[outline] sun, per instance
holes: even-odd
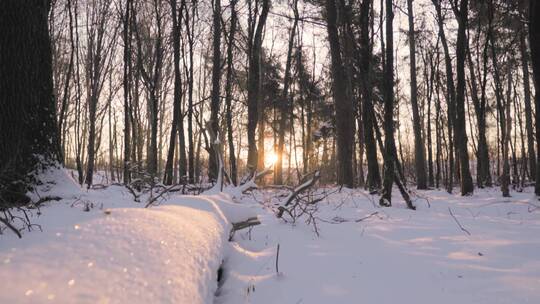
[[[276,163],[278,159],[278,155],[276,153],[272,152],[265,154],[265,166],[272,166]]]

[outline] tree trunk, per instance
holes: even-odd
[[[382,195],[379,203],[382,206],[391,206],[392,187],[395,177],[395,158],[397,157],[394,136],[394,126],[393,113],[394,109],[393,80],[393,22],[393,0],[386,0],[386,47],[385,54],[384,81],[383,93],[384,103],[384,131],[385,135],[384,166],[384,174]]]
[[[522,31],[520,37],[520,47],[522,63],[524,96],[525,118],[526,129],[527,139],[528,159],[529,163],[530,173],[531,180],[535,180],[536,176],[536,157],[534,145],[534,137],[532,115],[533,112],[531,106],[531,93],[529,79],[529,61],[526,43],[526,35],[525,28],[523,25]]]
[[[290,30],[289,36],[287,56],[285,70],[284,83],[282,95],[282,101],[279,112],[280,112],[278,141],[277,154],[277,160],[274,167],[275,168],[274,183],[278,185],[283,184],[283,158],[285,142],[285,131],[288,113],[292,107],[288,103],[288,93],[291,80],[291,65],[295,34],[299,19],[298,6],[298,0],[294,0],[293,9],[295,18],[293,22],[293,26]],[[288,162],[292,162],[290,158]]]
[[[69,18],[69,25],[70,47],[70,56],[68,68],[64,83],[64,89],[63,93],[61,106],[60,110],[58,114],[58,127],[59,137],[62,155],[61,156],[61,162],[64,163],[65,151],[65,134],[65,123],[69,105],[70,90],[69,90],[74,67],[75,44],[73,31],[74,33],[73,15],[71,5],[71,0],[67,0],[67,7]]]
[[[231,103],[232,99],[233,71],[233,55],[234,39],[238,20],[237,19],[236,4],[238,0],[232,0],[230,4],[231,15],[229,35],[227,49],[227,69],[225,89],[226,116],[227,132],[227,136],[229,151],[229,156],[230,170],[229,175],[234,185],[237,185],[237,175],[238,177],[234,142],[233,135],[232,112],[232,107]]]
[[[427,189],[427,177],[425,165],[425,154],[422,136],[421,124],[418,107],[418,93],[416,73],[416,57],[415,34],[414,23],[413,0],[407,0],[408,13],[409,31],[410,71],[411,99],[411,104],[413,117],[413,121],[415,154],[415,164],[417,183],[417,189]]]
[[[130,13],[132,9],[132,0],[127,0],[126,3],[125,13],[123,17],[123,32],[124,48],[123,52],[124,66],[123,82],[124,104],[124,150],[123,177],[123,181],[127,186],[131,181],[130,162],[131,150],[131,142],[130,135],[131,137],[130,124],[131,102],[131,79],[132,81],[131,72],[132,68],[131,61],[131,50]]]
[[[373,129],[375,126],[372,118],[374,113],[372,87],[372,70],[371,66],[372,50],[372,45],[369,34],[369,29],[370,19],[369,21],[371,0],[362,0],[361,5],[360,17],[361,27],[360,50],[361,54],[360,58],[361,80],[362,99],[363,103],[361,108],[365,147],[368,170],[366,181],[366,187],[370,190],[379,189],[381,186],[381,179],[377,157],[377,149]]]
[[[169,185],[173,183],[173,167],[176,143],[176,139],[179,125],[179,121],[181,118],[181,113],[182,83],[180,69],[180,44],[181,22],[178,17],[182,15],[183,6],[183,2],[180,8],[180,12],[177,11],[177,0],[170,0],[172,20],[172,36],[173,50],[174,72],[174,85],[173,108],[173,118],[171,127],[171,131],[164,175],[164,184]]]
[[[189,14],[189,9],[185,10],[186,17],[184,18],[188,43],[189,62],[188,79],[188,107],[187,111],[188,125],[188,155],[187,159],[188,173],[188,183],[194,183],[195,179],[195,145],[193,137],[193,98],[194,68],[193,70],[194,62],[194,28],[195,20],[196,2],[193,2],[191,7],[192,11],[192,16],[190,21]],[[181,152],[180,171],[180,175],[185,174],[186,162],[182,159],[185,158],[185,149],[184,148],[183,156]]]
[[[444,30],[444,21],[441,10],[441,4],[440,0],[432,0],[433,3],[436,9],[437,20],[439,33],[443,47],[446,71],[447,93],[448,123],[447,122],[448,132],[448,140],[449,150],[448,157],[449,161],[447,181],[447,189],[450,194],[453,189],[454,152],[453,128],[455,117],[456,91],[453,78],[452,64],[447,41]]]
[[[213,0],[213,52],[212,75],[212,85],[210,111],[211,109],[210,118],[211,131],[216,137],[216,139],[219,138],[219,124],[218,117],[220,106],[220,99],[221,61],[220,47],[221,33],[221,0]],[[217,153],[221,152],[213,150],[218,146],[211,142],[209,152],[209,169],[208,173],[210,181],[216,181],[218,174],[218,160]]]
[[[27,203],[28,199],[25,196],[30,180],[29,173],[33,172],[38,164],[47,167],[60,160],[60,150],[58,128],[56,120],[56,105],[53,94],[52,65],[52,57],[48,27],[49,1],[7,0],[0,2],[0,64],[0,103],[2,108],[0,116],[0,202],[0,208]]]
[[[540,112],[538,109],[540,109],[540,32],[536,30],[529,30],[529,43],[531,51],[531,63],[533,71],[533,76],[535,88],[535,107],[537,110],[535,112],[536,145],[537,161],[536,173],[535,194],[540,196]],[[530,1],[529,16],[529,29],[538,29],[540,26],[540,3],[537,1]]]
[[[461,195],[470,195],[473,193],[474,187],[469,167],[469,161],[467,139],[465,117],[465,73],[464,69],[466,50],[466,31],[468,24],[468,0],[461,0],[458,18],[458,31],[456,51],[457,53],[457,83],[456,106],[455,137],[458,151],[459,159],[461,183]]]
[[[467,53],[469,73],[470,75],[471,91],[470,95],[474,105],[477,122],[478,136],[478,146],[476,155],[477,159],[477,187],[482,188],[491,184],[491,177],[489,169],[490,164],[489,157],[489,153],[486,135],[486,99],[484,98],[480,99],[478,95],[478,90],[471,51],[470,46]]]
[[[262,8],[251,46],[251,51],[249,55],[248,88],[248,121],[247,125],[248,147],[248,160],[247,165],[250,170],[256,170],[258,161],[257,145],[255,135],[256,132],[259,112],[258,108],[260,96],[260,62],[262,43],[262,36],[269,10],[270,0],[262,0]]]
[[[352,188],[353,184],[352,149],[354,135],[353,134],[353,112],[352,101],[348,93],[346,82],[346,75],[341,55],[341,49],[339,36],[337,26],[337,10],[335,0],[326,0],[326,7],[328,39],[330,44],[331,61],[332,79],[333,77],[332,86],[333,96],[335,107],[336,122],[337,144],[338,149],[337,158],[338,163],[337,176],[337,183]]]

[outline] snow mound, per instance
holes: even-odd
[[[74,208],[64,201],[47,208],[37,220],[45,231],[28,233],[20,240],[6,233],[0,237],[0,303],[39,303],[53,301],[60,303],[212,303],[217,289],[217,271],[222,262],[229,230],[227,220],[213,199],[205,197],[185,197],[175,196],[169,200],[172,204],[149,209],[133,208],[93,209],[89,212],[82,212],[80,208]],[[92,199],[92,193],[88,193],[86,199]]]

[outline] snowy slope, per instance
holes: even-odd
[[[77,199],[67,199],[43,208],[41,217],[31,219],[33,223],[41,225],[43,231],[25,232],[21,241],[7,230],[0,238],[0,303],[43,303],[53,301],[59,303],[212,303],[217,286],[217,270],[222,263],[224,248],[228,238],[229,224],[216,202],[224,198],[171,196],[166,205],[145,209],[133,202],[131,196],[120,187],[110,187],[104,190],[85,192],[76,190],[65,175],[56,173],[57,186],[51,185],[47,194],[63,195],[67,197],[76,193]],[[94,207],[88,212],[82,211],[86,202],[91,202]]]

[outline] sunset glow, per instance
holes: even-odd
[[[276,163],[278,159],[278,155],[272,151],[265,155],[265,167],[272,166]]]

